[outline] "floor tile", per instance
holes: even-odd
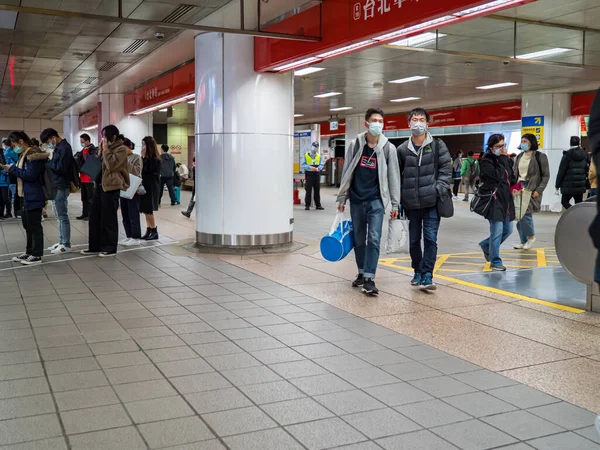
[[[470,420],[471,416],[437,399],[416,403],[403,405],[396,408],[402,414],[425,428],[431,428],[450,424],[463,421]]]
[[[67,450],[67,446],[64,437],[55,438],[32,441],[24,443],[5,446],[2,447],[3,450]]]
[[[76,434],[102,430],[105,429],[122,427],[130,425],[131,422],[124,409],[120,404],[100,407],[61,412],[62,420],[67,434]]]
[[[303,393],[287,381],[278,381],[274,382],[244,386],[240,387],[241,391],[245,394],[255,403],[259,405],[270,403],[296,399],[306,396]]]
[[[598,444],[600,444],[600,436],[595,426],[591,426],[586,428],[580,429],[576,431],[577,434],[586,438]]]
[[[380,366],[397,364],[402,363],[411,362],[411,360],[395,351],[390,349],[385,349],[376,351],[361,353],[355,353],[355,355],[371,364],[375,366]]]
[[[424,430],[377,440],[377,443],[386,450],[458,450],[455,446],[442,439],[429,431]]]
[[[124,403],[173,396],[177,394],[171,385],[164,379],[148,381],[113,386],[115,390],[122,402]]]
[[[48,414],[29,417],[0,421],[0,445],[16,444],[16,443],[47,438],[54,437],[58,437],[62,436],[62,431],[56,414]]]
[[[528,440],[562,432],[566,430],[552,423],[538,417],[526,411],[515,411],[483,418],[481,420],[511,435],[520,440]]]
[[[506,377],[487,370],[480,370],[476,371],[461,373],[452,375],[452,377],[479,390],[487,390],[515,385],[517,382]]]
[[[302,391],[311,396],[335,393],[338,392],[355,390],[353,386],[336,375],[332,374],[326,374],[308,377],[293,379],[289,381]]]
[[[232,342],[218,342],[212,343],[198,345],[194,345],[192,348],[202,357],[214,356],[231,354],[240,353],[244,353],[244,350]]]
[[[299,353],[307,358],[312,359],[335,356],[340,355],[345,355],[346,351],[330,343],[323,342],[323,343],[296,346],[294,349]],[[286,335],[289,336],[296,336],[294,335]]]
[[[296,361],[302,360],[306,358],[291,348],[276,348],[278,349],[263,350],[251,352],[252,356],[253,356],[264,364],[273,364]]]
[[[143,450],[147,449],[146,445],[134,427],[126,427],[115,429],[102,431],[71,436],[70,439],[72,450],[89,450],[112,449]]]
[[[341,418],[369,438],[374,439],[420,430],[422,427],[413,422],[394,410],[389,409],[381,409],[373,411],[363,412],[344,416]]]
[[[176,336],[161,336],[163,337],[144,338],[140,339],[136,339],[136,341],[142,349],[147,350],[162,348],[176,347],[184,345],[184,343],[181,339]]]
[[[453,396],[473,392],[475,391],[475,389],[448,376],[443,376],[441,377],[430,378],[423,380],[419,380],[411,381],[410,384],[434,396],[439,398]]]
[[[222,437],[262,430],[272,428],[276,428],[277,424],[270,419],[263,411],[256,407],[247,407],[233,410],[217,412],[209,414],[204,414],[202,417],[215,432]]]
[[[108,355],[100,355],[96,357],[103,369],[107,369],[123,367],[136,366],[148,364],[151,362],[143,352],[129,352],[127,353],[123,353]]]
[[[285,344],[274,338],[269,336],[263,337],[238,340],[235,343],[245,351],[250,352],[261,350],[267,350],[285,347]]]
[[[392,349],[396,349],[413,346],[422,344],[420,342],[409,337],[399,334],[394,333],[389,335],[377,337],[373,337],[370,339],[385,347]]]
[[[333,412],[338,415],[343,415],[383,408],[385,407],[385,405],[363,392],[358,390],[343,392],[315,396],[314,399]]]
[[[230,388],[190,394],[185,395],[186,398],[196,411],[200,414],[204,414],[251,406],[252,402],[238,390],[234,388]]]
[[[473,419],[472,421],[462,422],[435,428],[431,431],[464,450],[484,450],[511,444],[518,441],[510,436],[482,422]]]
[[[281,428],[272,429],[239,435],[225,438],[225,442],[231,450],[303,450],[303,447],[293,438]]]
[[[307,423],[288,426],[286,429],[297,439],[310,450],[319,450],[359,442],[366,440],[365,436],[354,429],[338,418],[331,418]]]
[[[339,372],[338,375],[355,386],[362,389],[377,386],[396,383],[401,380],[378,368],[372,367],[366,369],[362,369],[346,372]]]
[[[49,376],[50,383],[54,392],[83,389],[109,385],[108,381],[102,371],[90,371],[86,372],[74,373]]]
[[[457,374],[467,372],[481,370],[481,367],[464,360],[451,356],[447,356],[445,357],[425,360],[423,363],[447,375]]]
[[[433,399],[433,397],[422,391],[407,383],[401,382],[402,383],[397,383],[373,387],[365,389],[365,392],[389,406],[401,406],[401,405],[424,401]]]
[[[406,362],[408,363],[403,363],[381,366],[380,368],[404,381],[411,381],[426,378],[431,378],[442,375],[440,372],[421,363],[417,362]]]
[[[127,403],[125,405],[135,423],[140,423],[184,417],[193,415],[193,412],[181,397],[166,397],[162,398]]]
[[[109,342],[103,343],[91,344],[90,347],[95,355],[103,355],[119,353],[134,352],[139,350],[138,344],[132,340],[125,341]]]
[[[308,398],[299,399],[263,405],[261,408],[281,425],[288,425],[328,418],[334,415],[312,399]]]
[[[178,391],[183,394],[188,394],[196,392],[201,392],[227,388],[231,387],[231,384],[220,374],[216,372],[209,372],[211,373],[198,374],[172,378],[170,380]]]
[[[167,377],[175,377],[203,373],[212,372],[213,368],[202,358],[196,358],[194,359],[174,361],[158,363],[157,366]]]
[[[600,445],[597,444],[571,432],[564,433],[533,440],[527,443],[534,448],[540,450],[600,450]]]
[[[162,448],[166,446],[181,445],[214,438],[214,436],[202,421],[197,417],[186,417],[188,418],[175,419],[149,424],[143,424],[139,426],[140,431],[152,449],[158,448]]]
[[[329,373],[327,371],[313,362],[308,360],[301,360],[292,362],[275,364],[268,366],[280,375],[287,379],[320,375]]]
[[[105,370],[106,375],[111,383],[114,385],[162,379],[164,377],[157,368],[152,364],[146,364],[146,365],[108,369]]]
[[[287,335],[278,336],[278,340],[282,342],[286,345],[294,347],[315,344],[324,343],[323,339],[311,333],[307,332],[302,333]]]
[[[372,367],[371,365],[353,355],[339,355],[341,356],[336,356],[316,359],[315,362],[331,372],[337,373],[368,368]]]
[[[149,350],[145,352],[151,360],[155,363],[157,363],[173,361],[196,358],[198,356],[190,347],[186,346],[180,347],[175,347],[160,349]]]
[[[517,408],[492,396],[484,392],[475,392],[446,398],[443,400],[447,403],[455,407],[476,418],[513,411]]]
[[[514,405],[522,409],[536,407],[558,402],[558,399],[542,392],[523,385],[516,385],[507,387],[489,390],[486,392],[506,402]]]
[[[220,373],[236,386],[242,386],[262,383],[278,381],[282,378],[267,366],[256,366],[242,369],[227,370]]]
[[[564,402],[562,402],[553,404],[529,409],[529,412],[569,430],[577,429],[589,426],[593,424],[597,414]]]
[[[249,354],[241,353],[242,354],[227,355],[208,357],[205,360],[217,370],[222,371],[246,368],[256,366],[260,366],[261,362]]]
[[[107,386],[80,390],[68,391],[55,393],[56,402],[60,411],[65,411],[77,409],[90,408],[102,406],[118,404],[119,400],[111,387]]]
[[[40,394],[42,395],[37,395],[0,400],[0,420],[12,419],[36,415],[54,413],[55,409],[53,400],[51,394]]]

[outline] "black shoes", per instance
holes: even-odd
[[[321,206],[317,206],[316,209],[317,210],[323,210],[325,209]]]
[[[78,220],[86,220],[89,218],[86,216],[82,215],[75,218]]]
[[[146,240],[149,235],[151,231],[151,228],[147,228],[146,231],[146,232],[141,238],[142,240]]]
[[[379,294],[379,292],[375,285],[375,283],[373,279],[368,278],[367,280],[366,278],[362,287],[362,292],[370,296],[375,296]]]
[[[365,281],[363,274],[359,274],[356,279],[352,284],[352,287],[362,287]]]
[[[191,213],[189,213],[186,211],[181,211],[181,214],[186,217],[189,218],[191,217]]]
[[[305,210],[309,211],[307,210],[310,210],[310,208],[311,207],[307,206],[306,205]]]
[[[159,239],[159,235],[157,229],[157,227],[148,229],[149,231],[150,232],[141,239],[149,241],[153,240],[157,240]]]

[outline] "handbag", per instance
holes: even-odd
[[[492,192],[485,194],[481,192],[481,188],[479,188],[474,195],[470,205],[470,210],[475,213],[485,218],[492,205],[496,198],[496,189]]]
[[[128,189],[124,191],[122,189],[120,192],[120,197],[131,200],[136,193],[142,182],[142,179],[133,174],[129,174],[129,185]]]
[[[97,157],[88,157],[82,167],[81,166],[80,172],[90,176],[91,179],[97,183],[100,183],[102,171],[102,160]]]
[[[453,217],[454,213],[454,207],[452,199],[452,194],[450,189],[448,188],[446,192],[444,192],[438,196],[436,205],[437,213],[440,218],[449,218]],[[436,177],[437,182],[439,159],[439,144],[437,139],[434,139],[432,146],[433,151],[434,155],[434,170]]]
[[[386,253],[402,253],[409,254],[409,221],[404,217],[400,217],[397,219],[389,219],[388,235],[385,247]]]

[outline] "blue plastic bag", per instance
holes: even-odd
[[[330,262],[337,262],[342,260],[351,252],[355,245],[354,239],[353,228],[351,220],[344,220],[344,213],[338,213],[334,221],[329,234],[325,236],[321,239],[320,246],[321,253],[324,259]]]

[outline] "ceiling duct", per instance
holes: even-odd
[[[98,77],[90,77],[83,81],[83,84],[92,84],[98,81]]]
[[[108,62],[99,68],[100,73],[101,72],[107,72],[114,68],[117,64],[116,62]]]
[[[146,43],[147,43],[147,40],[139,39],[135,39],[128,47],[124,49],[122,53],[128,54],[132,54],[136,52],[139,49]]]
[[[175,23],[195,8],[195,6],[189,5],[180,5],[170,14],[162,20],[162,22],[169,23]]]

